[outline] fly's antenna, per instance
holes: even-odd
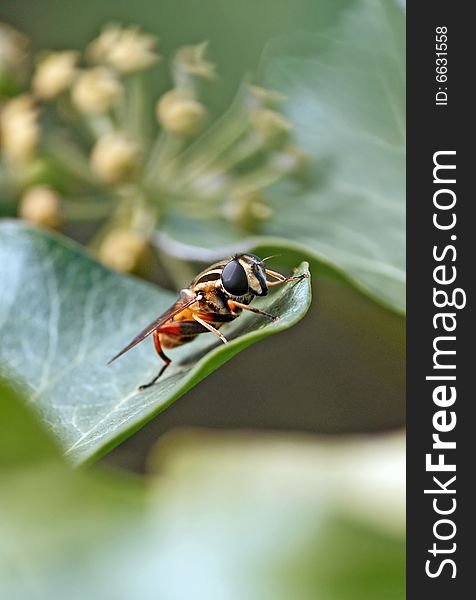
[[[262,262],[266,262],[268,260],[282,256],[283,255],[271,255],[262,259]]]

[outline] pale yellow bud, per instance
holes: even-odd
[[[176,90],[170,90],[161,97],[158,102],[156,108],[156,112],[158,120],[162,128],[168,132],[178,136],[189,137],[196,135],[203,127],[207,118],[207,110],[203,105],[192,97]]]
[[[235,193],[231,198],[224,206],[223,211],[224,216],[233,223],[245,229],[255,229],[259,226],[260,222],[271,218],[273,214],[273,210],[266,204],[266,199],[257,191],[252,190]]]
[[[26,57],[29,41],[27,37],[9,25],[5,23],[0,22],[0,71],[5,70],[14,70],[23,62]]]
[[[259,86],[250,84],[247,87],[251,95],[254,105],[257,106],[273,107],[278,105],[284,101],[286,97],[279,92],[272,90]]]
[[[270,219],[273,216],[274,212],[272,208],[263,202],[254,202],[250,208],[250,213],[253,218],[261,221]]]
[[[303,149],[291,144],[287,144],[282,147],[280,151],[275,154],[272,161],[273,166],[282,172],[292,174],[302,179],[306,178],[309,174],[309,167],[311,163],[310,157]]]
[[[96,114],[106,112],[116,105],[121,99],[123,92],[122,86],[116,75],[109,69],[105,67],[98,67],[81,72],[73,86],[71,94],[72,101],[75,106],[80,112],[88,114]]]
[[[183,74],[187,76],[197,77],[207,79],[212,79],[216,77],[216,65],[206,60],[205,55],[207,48],[209,42],[204,42],[200,44],[191,46],[184,46],[177,51],[174,62],[176,70],[179,71],[178,75]]]
[[[113,24],[107,24],[97,38],[96,38],[87,46],[86,53],[88,60],[94,63],[107,63],[110,52],[118,41],[121,34],[121,26]]]
[[[159,55],[155,53],[154,48],[157,41],[156,37],[141,32],[138,27],[121,28],[119,25],[108,25],[101,33],[87,48],[87,57],[93,62],[107,64],[124,73],[131,73],[145,69],[153,65],[160,59]]]
[[[109,184],[116,184],[126,182],[132,179],[136,173],[140,163],[141,154],[138,145],[124,135],[119,133],[110,133],[101,137],[97,142],[93,149],[91,156],[91,165],[93,169],[102,180]]]
[[[140,274],[147,272],[149,266],[151,261],[151,250],[148,240],[143,236],[136,232],[124,229],[117,229],[111,231],[106,235],[101,244],[98,253],[99,259],[107,266],[119,272]]]
[[[40,185],[28,189],[21,199],[19,206],[19,217],[34,224],[53,229],[58,229],[62,223],[61,200],[55,191],[46,186]]]
[[[38,112],[33,100],[30,96],[25,94],[14,98],[5,104],[0,114],[0,143],[3,151],[8,158],[15,161],[25,161],[32,157],[37,146],[39,139],[40,132],[38,122]]]
[[[76,65],[79,57],[79,53],[74,51],[64,51],[62,52],[53,52],[46,55],[39,61],[34,74],[32,84],[35,94],[40,98],[49,100],[54,98],[69,88],[73,81],[75,75]]]
[[[271,147],[277,147],[281,146],[288,140],[291,129],[291,124],[279,113],[273,110],[266,108],[257,108],[251,111],[250,120],[252,128],[257,135],[262,139],[265,144]]]

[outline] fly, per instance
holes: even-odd
[[[195,277],[188,288],[181,290],[180,296],[172,306],[142,331],[124,348],[110,360],[108,365],[152,334],[156,351],[164,363],[155,377],[149,382],[139,387],[140,391],[154,385],[172,361],[164,352],[163,348],[170,349],[191,342],[197,335],[208,332],[215,334],[224,344],[229,342],[219,330],[224,323],[231,322],[246,310],[265,317],[276,322],[279,317],[249,305],[255,297],[267,296],[269,287],[307,278],[308,274],[288,277],[266,268],[264,260],[250,253],[244,253],[214,264]]]

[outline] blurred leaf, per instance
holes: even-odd
[[[262,77],[268,87],[282,91],[287,98],[284,108],[295,129],[296,142],[305,149],[314,162],[311,187],[303,192],[297,185],[277,185],[270,193],[276,216],[265,223],[259,236],[247,238],[244,231],[219,219],[198,221],[175,215],[166,226],[166,235],[178,241],[174,250],[185,257],[204,253],[195,247],[216,250],[225,247],[246,247],[281,246],[307,254],[317,271],[346,281],[395,311],[405,312],[405,128],[404,99],[405,95],[404,12],[394,1],[360,0],[341,17],[339,25],[323,34],[312,33],[284,36],[268,47],[262,67]]]
[[[24,385],[30,403],[60,440],[65,451],[75,462],[81,462],[101,454],[136,430],[206,376],[247,346],[293,325],[305,315],[311,300],[310,281],[306,280],[285,286],[258,305],[281,317],[278,323],[272,323],[247,312],[223,330],[231,341],[225,346],[211,335],[203,335],[192,343],[172,352],[173,363],[156,385],[140,393],[136,386],[149,380],[161,365],[149,339],[112,365],[106,365],[109,358],[124,346],[145,326],[171,305],[177,296],[142,281],[113,273],[95,262],[78,247],[65,239],[13,222],[4,222],[0,227],[0,278],[3,287],[0,299],[0,372]],[[307,270],[304,263],[298,272]]]
[[[39,423],[31,417],[31,411],[20,403],[18,393],[0,379],[0,422],[2,426],[0,432],[0,473],[8,469],[18,469],[37,465],[50,460],[58,454],[58,450],[53,441],[43,431]]]
[[[286,0],[245,0],[225,3],[221,0],[159,0],[144,0],[134,3],[129,0],[116,0],[112,3],[92,3],[73,0],[62,2],[55,0],[42,0],[41,5],[31,0],[16,0],[16,2],[0,2],[0,19],[14,24],[31,35],[36,48],[82,48],[107,21],[138,25],[160,38],[160,51],[168,61],[179,46],[209,40],[212,54],[219,64],[220,84],[213,87],[210,96],[213,108],[223,109],[229,102],[243,73],[255,68],[264,45],[268,39],[278,33],[300,30],[304,22],[306,28],[328,24],[334,21],[339,10],[353,0],[296,0],[291,3]],[[164,90],[171,86],[165,70],[161,64],[157,72],[157,86]],[[76,17],[66,31],[62,24],[69,21],[72,9]],[[45,14],[49,15],[48,19],[43,18]]]
[[[160,538],[165,544],[159,576],[167,598],[209,600],[316,600],[399,600],[404,597],[404,550],[405,464],[403,436],[328,439],[272,435],[257,437],[251,434],[201,433],[191,431],[168,436],[159,446],[154,463],[162,474],[159,492],[164,503],[160,517]]]
[[[288,116],[295,125],[298,142],[316,159],[315,188],[301,198],[290,198],[285,189],[276,203],[276,220],[271,222],[268,233],[278,235],[280,231],[299,243],[308,245],[317,256],[325,257],[346,272],[375,298],[399,311],[404,311],[405,293],[405,60],[404,45],[405,17],[403,11],[391,1],[360,0],[355,8],[344,16],[339,27],[324,37],[308,35],[297,36],[291,41],[276,45],[269,53],[282,55],[270,60],[266,78],[268,85],[288,94]]]
[[[0,598],[20,600],[53,600],[67,597],[75,600],[107,598],[126,598],[115,593],[114,586],[113,568],[120,564],[122,552],[131,551],[143,534],[144,500],[144,487],[138,480],[124,476],[118,477],[109,473],[95,474],[72,470],[60,457],[60,451],[34,417],[16,391],[0,382]],[[116,561],[109,562],[111,555],[115,555]]]
[[[146,482],[99,470],[71,470],[14,392],[0,384],[0,451],[4,459],[0,472],[0,597],[18,600],[85,600],[117,600],[171,598],[178,600],[316,600],[398,600],[404,596],[404,439],[399,436],[384,436],[369,440],[348,439],[343,443],[308,438],[233,436],[225,434],[182,434],[168,437],[154,456],[154,464],[160,466],[160,477],[149,477]],[[15,460],[15,451],[27,435],[31,439],[21,464]],[[17,437],[8,434],[13,425]]]

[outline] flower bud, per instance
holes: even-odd
[[[156,37],[141,32],[138,27],[121,28],[120,26],[112,24],[105,27],[101,33],[87,48],[87,57],[93,62],[98,63],[107,64],[124,73],[131,73],[145,69],[156,63],[161,58],[154,52],[154,47],[157,41]]]
[[[27,37],[6,23],[0,22],[0,72],[7,71],[13,71],[19,67],[22,64],[26,57],[29,41]]]
[[[207,48],[209,42],[203,42],[202,44],[181,47],[177,52],[174,59],[174,68],[179,79],[186,77],[196,77],[206,79],[214,79],[216,76],[216,65],[206,60],[205,55]]]
[[[249,84],[247,88],[251,95],[252,105],[257,106],[261,106],[271,108],[278,106],[285,100],[285,96],[279,92],[265,88],[260,86]]]
[[[159,123],[164,130],[175,135],[185,137],[191,137],[200,132],[206,122],[207,116],[207,111],[205,107],[191,96],[175,89],[165,93],[159,100],[156,107],[156,112]]]
[[[96,114],[105,112],[109,110],[118,103],[122,96],[123,91],[121,84],[114,73],[109,69],[105,67],[98,67],[81,72],[73,86],[71,94],[72,101],[75,106],[80,112],[88,114]]]
[[[53,99],[61,93],[68,89],[72,83],[75,75],[76,65],[79,55],[76,51],[64,51],[62,52],[52,52],[41,58],[36,68],[33,78],[32,84],[35,94],[40,98],[47,100]]]
[[[151,249],[148,240],[143,236],[137,232],[125,229],[117,229],[111,231],[106,235],[101,244],[98,253],[99,259],[107,266],[119,272],[142,274],[146,273],[151,263]]]
[[[118,133],[110,133],[102,136],[97,142],[92,151],[91,158],[91,165],[93,169],[104,182],[110,184],[116,184],[126,182],[132,179],[136,173],[140,164],[140,159],[141,155],[139,146],[129,138],[122,134]]]
[[[62,223],[61,204],[61,200],[55,191],[46,186],[38,185],[27,190],[21,199],[18,210],[20,218],[35,224],[52,229],[59,229]]]
[[[37,119],[39,114],[32,98],[25,94],[14,98],[6,103],[0,114],[0,143],[3,151],[8,158],[15,161],[25,161],[31,158],[38,144],[40,131]]]
[[[276,152],[272,160],[272,165],[283,173],[290,174],[303,181],[307,179],[309,175],[309,169],[311,162],[310,156],[302,149],[297,146],[290,144],[285,144],[280,150],[279,152]]]
[[[228,220],[242,228],[250,230],[256,229],[262,221],[269,219],[273,215],[273,211],[266,203],[266,201],[262,194],[254,190],[235,193],[223,208],[224,215]]]
[[[288,140],[291,129],[291,124],[279,113],[273,110],[266,108],[257,108],[251,111],[250,118],[251,126],[254,131],[263,141],[268,146],[274,148],[280,147]]]

